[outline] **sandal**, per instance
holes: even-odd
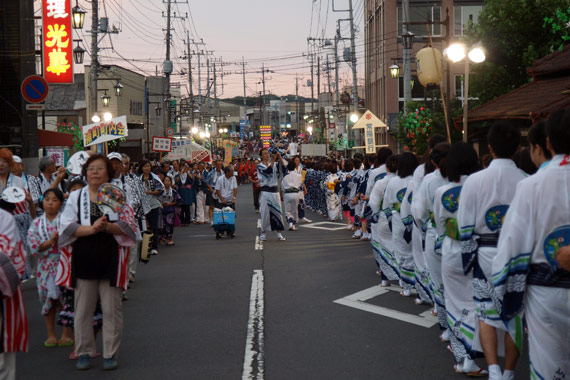
[[[455,373],[460,373],[460,374],[464,373],[463,368],[463,367],[462,363],[458,363],[454,364],[454,367]]]
[[[68,347],[73,345],[74,344],[74,340],[72,339],[68,339],[64,340],[60,339],[58,342],[58,347]]]
[[[54,339],[54,340],[50,342],[49,338],[48,340],[44,341],[44,347],[49,348],[58,347],[58,343],[57,339]]]

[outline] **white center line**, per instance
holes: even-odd
[[[250,295],[250,302],[248,326],[243,369],[242,380],[264,380],[264,276],[262,270],[254,270]]]

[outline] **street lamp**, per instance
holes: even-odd
[[[485,61],[486,57],[483,49],[479,45],[473,46],[468,52],[465,45],[460,43],[454,43],[448,47],[444,53],[450,61],[456,63],[464,60],[465,64],[464,85],[463,114],[463,141],[468,142],[468,122],[467,118],[468,114],[468,96],[469,82],[470,62],[479,63]]]
[[[77,46],[73,49],[73,53],[74,61],[76,64],[82,64],[84,60],[84,57],[85,49],[81,48],[79,45],[79,43],[83,40],[79,39],[76,39],[75,42],[77,42]]]
[[[76,2],[76,6],[72,8],[72,28],[75,29],[82,29],[84,24],[84,19],[86,12],[86,11],[82,9],[79,5],[77,1]]]
[[[398,78],[399,76],[400,67],[396,64],[392,64],[389,68],[390,72],[392,78]]]
[[[91,117],[92,122],[97,123],[99,123],[101,119],[97,113],[95,113],[92,117],[92,119]]]
[[[112,87],[114,87],[115,95],[117,96],[121,96],[122,94],[123,85],[119,82],[121,81],[119,79],[116,84]]]
[[[101,99],[103,107],[107,107],[110,103],[111,96],[110,98],[109,94],[108,96],[105,89],[105,94],[101,96]]]
[[[356,123],[357,122],[359,118],[357,114],[356,113],[352,113],[350,116],[350,120],[352,123]]]
[[[198,132],[198,128],[196,127],[192,127],[191,130],[192,134],[196,135]]]
[[[313,128],[312,126],[308,126],[306,129],[308,133],[312,135]]]
[[[110,121],[112,118],[112,114],[109,112],[105,112],[107,113],[104,113],[103,117],[105,121]]]
[[[204,139],[205,135],[205,133],[201,131],[199,134],[200,139]]]
[[[160,106],[156,106],[155,108],[155,112],[156,116],[160,116],[161,114],[161,110]]]

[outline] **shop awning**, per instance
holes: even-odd
[[[40,147],[58,146],[59,147],[73,147],[73,135],[65,133],[39,129],[38,132],[38,143]]]

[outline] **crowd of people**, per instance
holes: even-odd
[[[374,155],[356,155],[351,159],[315,158],[284,160],[277,149],[261,151],[262,162],[258,166],[261,188],[261,239],[265,240],[268,229],[276,231],[279,239],[284,240],[279,192],[284,203],[290,231],[296,228],[300,199],[313,211],[333,221],[343,218],[354,239],[370,240],[381,287],[400,285],[402,297],[412,297],[417,305],[431,305],[441,329],[440,340],[445,342],[455,361],[453,371],[473,377],[489,376],[491,380],[513,380],[516,363],[521,352],[524,331],[528,332],[532,379],[564,379],[570,374],[570,299],[567,292],[570,287],[570,120],[570,111],[558,110],[549,119],[536,122],[528,132],[529,148],[521,149],[521,132],[509,123],[497,123],[490,128],[487,138],[489,154],[479,158],[471,144],[461,142],[450,145],[443,136],[435,135],[430,138],[428,152],[421,158],[408,151],[396,156],[389,148],[382,148]],[[482,355],[486,359],[488,369],[480,368],[474,361]],[[505,356],[504,371],[499,365],[499,356]]]
[[[141,257],[143,234],[152,234],[148,253],[157,256],[160,245],[175,246],[174,229],[192,224],[212,224],[215,208],[234,207],[239,184],[252,184],[253,207],[260,215],[260,241],[267,240],[269,231],[275,231],[278,240],[285,241],[284,230],[296,231],[299,222],[309,223],[305,207],[331,221],[343,221],[355,240],[370,242],[381,287],[400,285],[402,297],[411,297],[417,305],[430,305],[442,331],[438,339],[445,342],[455,361],[454,371],[474,377],[487,376],[493,380],[514,378],[514,370],[522,348],[523,332],[528,331],[532,378],[565,378],[570,372],[570,318],[570,218],[570,111],[559,110],[531,127],[528,134],[529,149],[520,149],[520,131],[508,123],[492,125],[487,136],[489,155],[480,158],[470,144],[462,142],[450,145],[442,135],[431,136],[427,153],[421,157],[407,151],[397,156],[387,147],[371,155],[356,154],[352,157],[298,157],[288,144],[275,144],[270,148],[257,147],[225,167],[220,159],[210,163],[181,161],[131,163],[128,156],[115,152],[105,155],[86,152],[80,171],[57,167],[49,156],[40,159],[38,176],[26,174],[22,160],[7,149],[0,149],[0,265],[0,290],[3,295],[3,352],[0,356],[0,378],[15,378],[15,352],[28,350],[28,330],[20,279],[35,280],[46,329],[45,347],[70,347],[78,371],[90,368],[92,359],[98,356],[94,343],[98,332],[103,334],[103,368],[110,370],[118,367],[117,355],[122,335],[122,302],[128,298],[127,290],[135,281],[137,263]],[[123,192],[126,204],[114,213],[106,213],[100,206],[100,186],[110,183]],[[488,368],[479,368],[474,359],[484,355]],[[505,356],[504,371],[499,367],[499,356]],[[58,338],[56,325],[63,326]]]

